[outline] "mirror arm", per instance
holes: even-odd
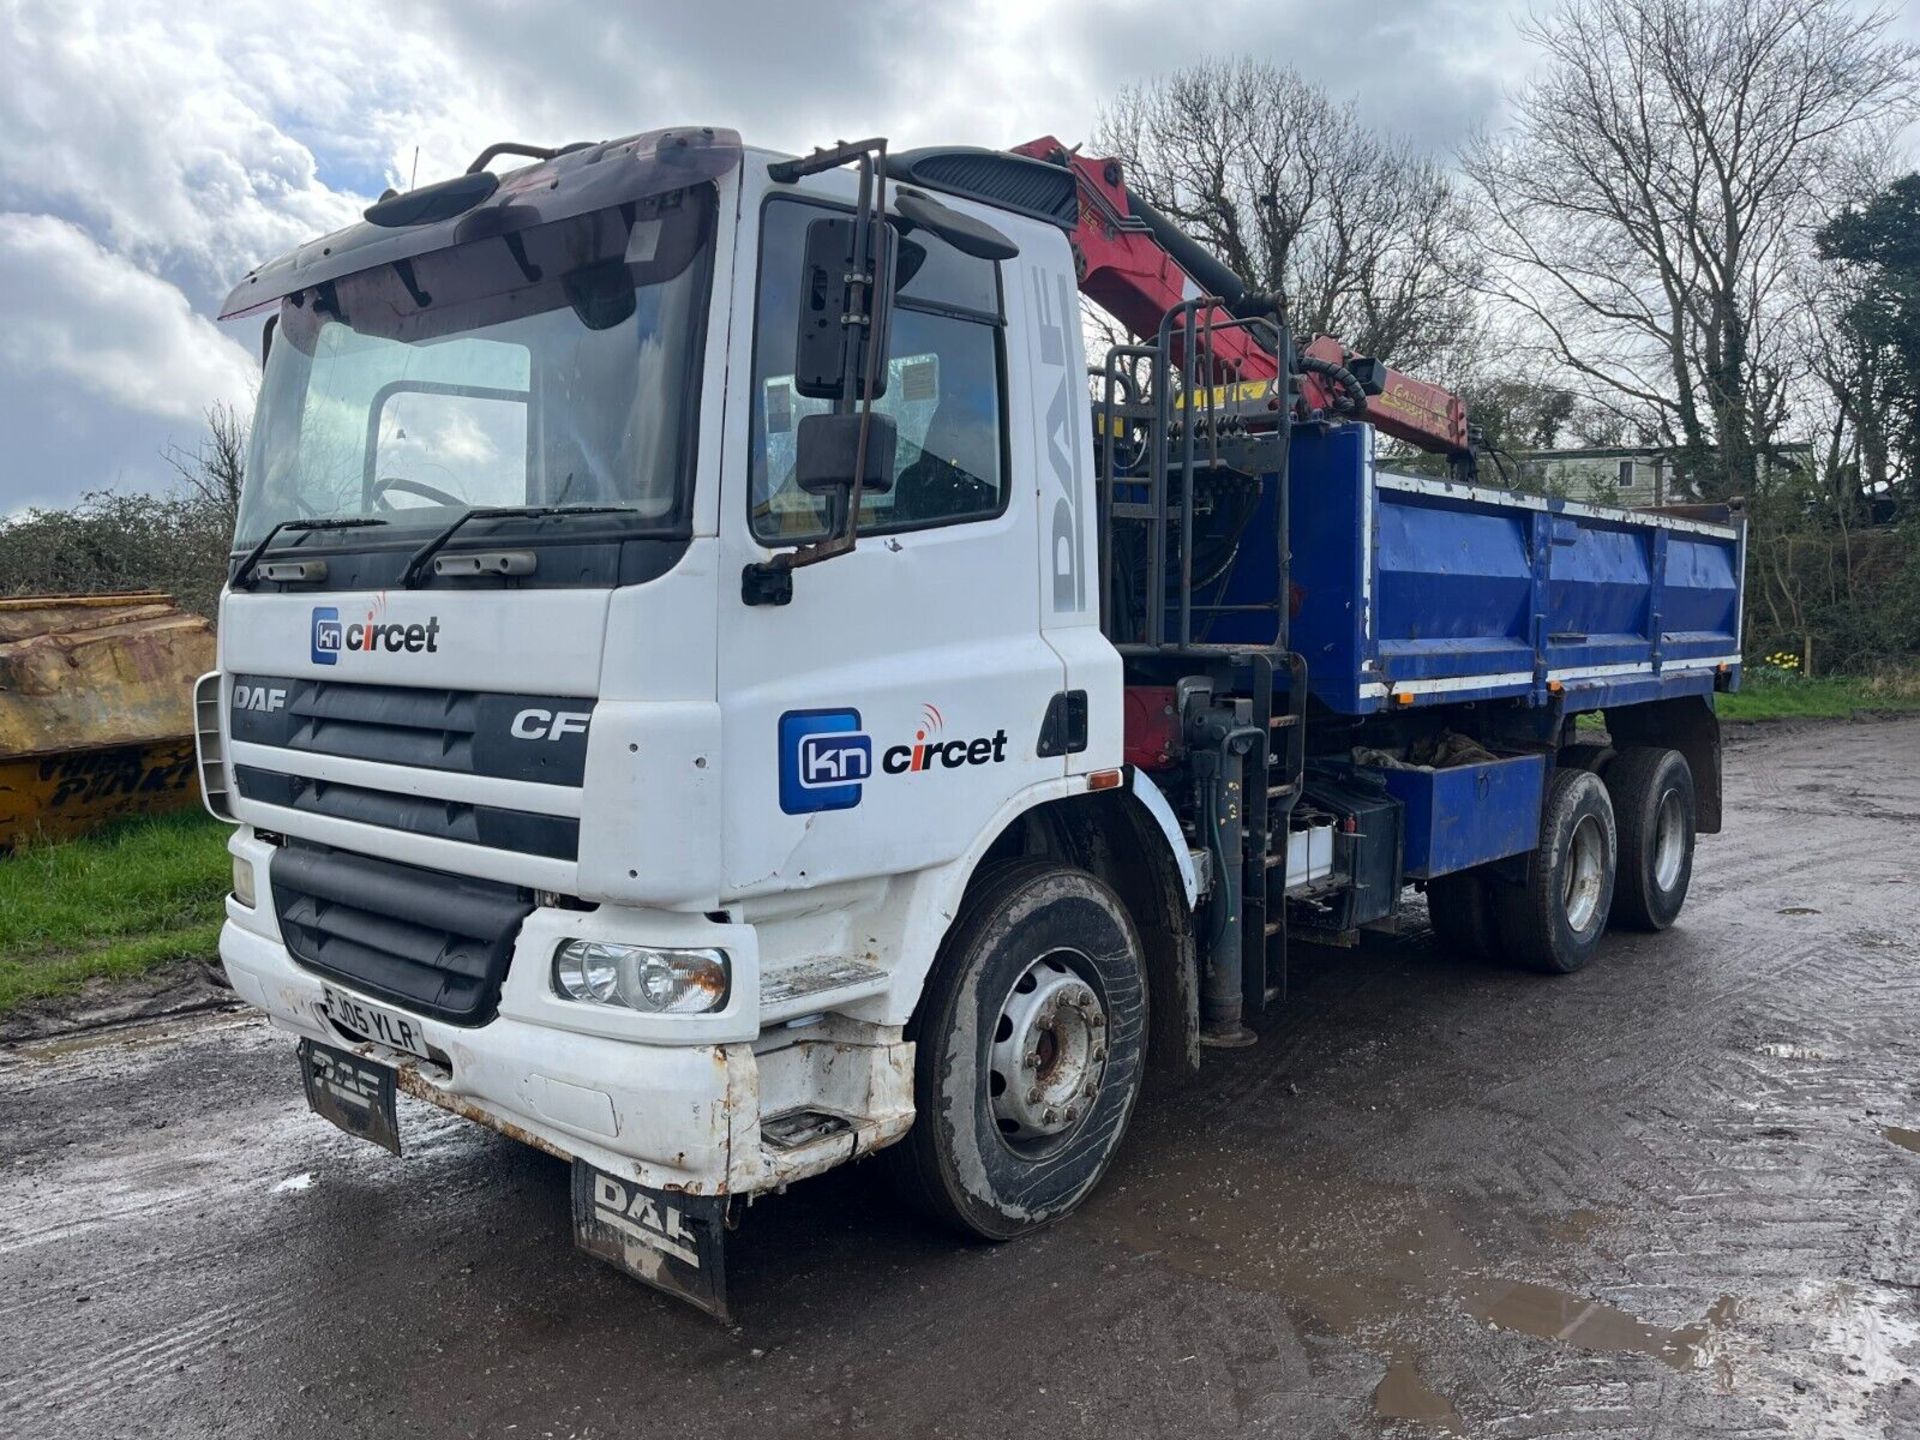
[[[872,394],[878,371],[880,346],[874,343],[876,309],[891,292],[891,275],[886,273],[887,244],[876,244],[878,228],[886,219],[885,138],[875,139],[768,166],[771,178],[784,183],[857,159],[859,166],[855,267],[848,284],[859,287],[860,319],[849,321],[849,328],[863,327],[866,340],[858,401],[836,400],[835,411],[846,413],[842,406],[859,403],[860,423],[852,480],[844,500],[834,502],[844,510],[830,537],[746,566],[741,579],[744,603],[784,605],[792,599],[792,571],[845,555],[856,549],[859,508],[863,492],[872,413]],[[852,393],[853,376],[846,373],[843,393]],[[849,347],[843,369],[850,370],[854,351]]]

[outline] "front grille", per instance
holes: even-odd
[[[369,996],[455,1025],[480,1026],[494,1017],[518,929],[534,905],[529,891],[291,841],[274,853],[268,873],[283,937],[293,960],[314,973],[346,983]]]
[[[480,776],[578,787],[583,783],[593,700],[235,674],[230,722],[233,740],[299,751]]]
[[[374,825],[414,834],[571,861],[577,859],[579,824],[577,819],[384,791],[243,766],[234,767],[235,786],[242,798],[313,814]]]

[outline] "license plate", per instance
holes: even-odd
[[[381,1043],[426,1059],[432,1058],[417,1022],[405,1016],[359,999],[326,984],[323,988],[323,1009],[332,1022],[357,1038]]]
[[[396,1076],[391,1068],[311,1040],[302,1040],[298,1049],[305,1093],[313,1110],[348,1133],[373,1142],[399,1156],[401,1150],[396,1111]]]

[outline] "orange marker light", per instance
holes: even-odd
[[[1123,783],[1123,772],[1117,768],[1092,773],[1089,777],[1089,790],[1096,791],[1117,788]]]

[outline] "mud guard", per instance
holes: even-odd
[[[611,1264],[647,1284],[687,1302],[723,1322],[729,1321],[724,1260],[726,1198],[693,1196],[659,1191],[607,1174],[576,1157],[573,1167],[572,1204],[576,1246],[587,1253]]]

